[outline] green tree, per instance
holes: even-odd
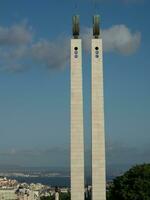
[[[70,192],[66,193],[61,193],[60,196],[60,200],[70,200],[71,199],[70,194]]]
[[[115,179],[114,180],[112,186],[110,186],[108,194],[108,200],[150,200],[150,164],[145,164],[141,165],[138,165],[134,167],[133,167],[123,175],[118,177]]]
[[[51,200],[51,197],[41,197],[40,200]]]

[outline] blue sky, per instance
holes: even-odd
[[[87,164],[89,161],[89,151],[91,142],[90,129],[90,65],[89,42],[93,14],[100,14],[101,18],[101,24],[104,49],[104,76],[105,98],[105,115],[107,158],[107,164],[131,164],[150,161],[149,157],[150,125],[149,121],[150,117],[150,70],[149,66],[150,38],[150,24],[149,20],[150,16],[149,12],[150,4],[147,0],[106,0],[96,1],[95,7],[93,1],[85,0],[58,1],[50,0],[34,0],[30,1],[20,0],[15,0],[12,2],[8,0],[1,0],[0,5],[0,136],[0,164],[15,164],[24,166],[68,166],[69,160],[69,92],[69,43],[71,36],[71,17],[76,13],[80,15],[81,20],[81,33],[84,45],[83,62],[84,92],[85,135],[87,155]]]

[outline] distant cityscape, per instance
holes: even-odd
[[[27,183],[25,182],[21,183],[16,180],[17,179],[12,179],[5,177],[0,176],[0,200],[39,200],[43,198],[44,197],[49,197],[54,196],[58,193],[65,194],[70,194],[70,187],[61,187],[45,185],[40,183]],[[85,198],[87,199],[91,198],[91,191],[92,189],[91,185],[87,185],[85,189]],[[26,177],[27,175],[19,173],[15,173],[15,176],[18,177],[22,176],[23,178],[24,176]],[[110,181],[108,181],[106,187],[108,191],[112,182]],[[8,172],[8,176],[10,175]],[[30,176],[29,174],[28,177]]]
[[[54,196],[56,192],[56,188],[58,188],[59,192],[66,194],[70,193],[70,178],[69,171],[68,169],[58,168],[53,169],[49,168],[24,167],[12,166],[1,166],[0,169],[0,200],[39,200],[43,197],[47,197]],[[109,175],[107,178],[107,184],[106,186],[108,191],[110,185],[115,177],[122,174],[122,169],[121,171],[119,167],[117,168],[116,166],[116,171],[112,170],[109,170]],[[87,197],[91,196],[91,180],[89,177],[89,173],[91,173],[87,170],[88,175],[86,179],[86,183],[85,194]]]
[[[68,168],[54,167],[53,168],[47,167],[33,167],[11,166],[4,166],[0,165],[0,200],[40,200],[46,198],[50,198],[55,199],[56,194],[58,193],[65,196],[65,195],[70,196],[70,172]],[[131,166],[127,165],[111,165],[111,167],[107,167],[107,181],[106,188],[108,192],[111,184],[112,184],[112,180],[117,176],[121,175]],[[91,171],[86,167],[85,188],[85,199],[91,200],[91,192],[92,188],[91,183],[91,176],[90,178]]]
[[[0,200],[39,200],[43,197],[53,196],[56,192],[56,187],[52,187],[38,183],[32,183],[28,184],[26,183],[19,183],[17,180],[13,179],[8,179],[5,177],[1,177],[0,180]],[[61,193],[67,193],[69,192],[69,188],[65,187],[67,188],[60,188]]]
[[[63,194],[69,194],[70,192],[70,179],[69,172],[66,171],[68,170],[60,169],[56,169],[55,173],[54,170],[45,168],[32,168],[10,167],[6,166],[0,168],[0,200],[39,200],[43,198],[41,197],[46,197],[55,196],[56,192],[57,191],[58,191]],[[91,182],[90,178],[87,178],[87,181],[85,191],[85,196],[87,196],[87,200],[91,195]],[[106,184],[107,190],[108,190],[113,178],[112,175],[107,181],[107,186]]]

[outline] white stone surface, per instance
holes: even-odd
[[[17,195],[15,193],[15,189],[2,189],[1,187],[0,192],[0,200],[11,200],[9,199],[13,200],[17,200]]]
[[[71,42],[71,200],[84,200],[84,139],[83,120],[83,104],[82,83],[82,48],[81,39],[72,39]],[[77,56],[79,57],[75,58],[75,52],[74,48],[76,47],[78,48],[77,52],[78,52]]]
[[[106,185],[105,164],[105,151],[104,120],[104,112],[103,91],[103,60],[102,43],[102,39],[92,39],[92,200],[106,200]],[[98,50],[94,49],[98,46]],[[99,55],[97,59],[96,55]],[[97,50],[97,54],[96,53]]]
[[[55,194],[55,200],[59,200],[59,193],[57,191]]]

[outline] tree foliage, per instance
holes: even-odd
[[[68,193],[61,193],[60,196],[60,200],[70,200],[71,199],[69,191]]]
[[[112,186],[111,185],[108,194],[108,199],[111,200],[150,200],[150,164],[144,164],[142,165],[138,165],[132,168],[123,175],[114,179]]]
[[[40,200],[52,200],[52,197],[41,197]]]

